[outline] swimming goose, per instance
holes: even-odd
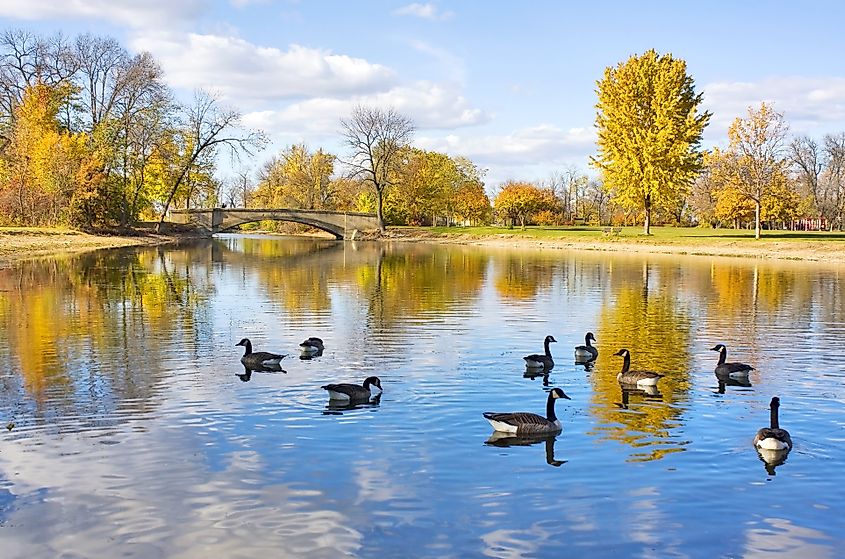
[[[718,344],[710,350],[714,351],[719,351],[720,355],[715,371],[716,376],[728,376],[736,378],[748,377],[750,371],[755,368],[745,363],[726,363],[727,347],[723,344]]]
[[[553,388],[549,393],[546,408],[546,417],[528,412],[519,412],[503,413],[487,412],[483,413],[484,418],[488,420],[495,430],[520,435],[543,434],[550,434],[559,432],[562,428],[560,421],[557,419],[554,408],[555,400],[560,398],[571,399],[559,388]]]
[[[789,451],[792,447],[792,441],[789,433],[784,429],[779,428],[778,410],[780,403],[779,397],[772,397],[770,404],[770,427],[758,430],[753,443],[758,450],[771,451]]]
[[[555,338],[551,335],[547,335],[544,340],[544,347],[545,353],[544,355],[538,354],[534,354],[523,357],[526,364],[526,368],[535,369],[542,369],[549,370],[554,367],[554,362],[549,347],[550,342],[556,342]]]
[[[598,355],[598,350],[589,342],[596,340],[592,332],[588,332],[585,336],[585,345],[575,346],[575,359],[577,363],[587,363],[596,360]]]
[[[615,355],[624,357],[622,369],[617,375],[617,379],[620,384],[643,386],[655,386],[664,375],[650,371],[630,371],[630,352],[626,349],[620,349]]]
[[[368,400],[373,392],[372,387],[378,388],[377,394],[382,392],[381,382],[377,376],[372,376],[365,379],[361,385],[343,383],[339,384],[330,384],[322,386],[321,388],[328,391],[330,400],[347,401],[355,401]]]
[[[257,368],[268,365],[278,365],[283,358],[288,356],[284,354],[276,354],[268,352],[253,352],[251,343],[248,338],[244,338],[235,346],[245,346],[245,352],[241,359],[241,363],[248,367]]]
[[[301,353],[307,355],[312,355],[320,353],[324,350],[323,340],[317,337],[310,337],[299,344]]]

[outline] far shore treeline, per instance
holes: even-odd
[[[96,230],[133,227],[141,221],[162,221],[170,209],[233,206],[376,212],[387,225],[602,225],[643,224],[646,234],[652,224],[715,226],[769,228],[845,229],[845,132],[815,138],[790,134],[787,117],[765,102],[735,117],[722,148],[704,149],[700,141],[710,119],[683,60],[651,50],[605,69],[597,84],[597,151],[584,169],[568,165],[540,180],[514,178],[497,185],[485,185],[485,170],[466,157],[413,148],[414,122],[391,107],[357,107],[338,123],[338,138],[346,149],[338,154],[302,144],[287,146],[256,169],[247,165],[269,142],[264,132],[243,127],[240,112],[206,91],[196,91],[189,102],[180,102],[168,86],[158,61],[149,53],[132,54],[114,38],[86,34],[73,38],[9,29],[0,36],[0,226],[67,226]],[[221,180],[216,164],[224,154],[241,161],[234,175]]]

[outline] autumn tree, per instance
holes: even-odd
[[[376,212],[380,230],[385,231],[385,224],[383,212],[383,200],[385,191],[392,183],[392,177],[400,160],[402,148],[410,144],[414,131],[414,125],[410,119],[400,114],[393,107],[385,109],[358,105],[354,108],[349,119],[341,119],[341,133],[351,152],[351,156],[348,164],[352,171],[352,175],[361,177],[372,187],[376,201]]]
[[[826,135],[824,139],[824,149],[827,166],[823,179],[826,185],[826,190],[834,219],[838,224],[839,231],[845,229],[845,133]]]
[[[530,217],[535,213],[552,209],[555,200],[548,190],[542,189],[531,183],[514,181],[508,181],[501,188],[494,201],[494,207],[496,212],[500,217],[507,218],[512,226],[518,220],[523,229]]]
[[[601,170],[605,187],[613,192],[617,202],[629,208],[642,210],[645,214],[644,233],[649,234],[653,209],[673,206],[687,191],[703,165],[700,144],[703,131],[712,113],[699,111],[703,95],[696,94],[693,79],[688,75],[685,61],[650,50],[640,56],[633,56],[623,63],[606,69],[603,78],[598,81],[598,96],[596,125],[598,130],[598,155],[592,159],[592,164]]]
[[[265,145],[266,139],[262,132],[242,129],[240,122],[241,114],[235,109],[221,107],[213,95],[200,90],[195,93],[193,104],[186,108],[186,123],[177,139],[176,148],[167,162],[170,168],[168,172],[163,175],[169,178],[158,228],[160,230],[169,209],[177,193],[201,157],[222,148],[227,148],[232,158],[237,158],[242,154],[250,155]]]
[[[262,201],[266,207],[277,207],[311,209],[333,209],[334,190],[332,180],[334,169],[335,156],[320,149],[313,153],[305,144],[295,144],[287,147],[264,164],[258,174],[259,181],[255,198]]]
[[[488,223],[492,215],[492,207],[488,196],[485,191],[483,179],[484,171],[480,169],[468,159],[463,157],[459,157],[454,159],[459,178],[459,181],[451,199],[451,208],[455,219],[476,225]]]
[[[786,165],[784,150],[788,127],[782,114],[777,112],[768,104],[762,103],[757,111],[749,106],[747,118],[736,118],[728,130],[729,146],[721,156],[714,160],[713,172],[714,180],[723,186],[728,185],[742,197],[748,200],[754,205],[755,237],[759,239],[761,234],[762,208],[765,198],[776,191],[775,187],[785,173]]]

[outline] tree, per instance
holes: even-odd
[[[473,224],[481,224],[488,223],[492,214],[492,207],[488,196],[484,188],[483,178],[484,170],[480,169],[468,159],[463,157],[459,157],[454,160],[460,179],[451,201],[453,217],[459,220]]]
[[[768,104],[762,103],[757,111],[749,106],[747,119],[736,118],[728,130],[729,146],[722,156],[716,160],[713,170],[715,182],[725,185],[729,185],[745,198],[753,203],[755,211],[755,238],[759,239],[761,235],[762,206],[765,198],[775,187],[785,171],[784,144],[788,129],[782,114],[777,112]]]
[[[354,108],[350,119],[341,119],[342,134],[351,152],[351,158],[348,163],[352,170],[352,175],[361,177],[372,187],[376,198],[376,210],[380,231],[384,232],[383,199],[385,191],[392,184],[391,177],[400,159],[402,149],[410,144],[414,131],[414,125],[410,119],[400,114],[393,108],[383,109],[358,105]]]
[[[640,56],[633,56],[614,68],[606,68],[603,79],[599,81],[596,125],[598,129],[598,153],[591,163],[601,170],[605,187],[614,192],[617,202],[632,209],[639,209],[645,212],[644,233],[650,235],[650,222],[653,209],[677,205],[679,199],[685,195],[702,166],[702,154],[699,148],[703,131],[711,116],[709,112],[699,112],[703,95],[695,93],[693,79],[687,74],[685,62],[668,54],[660,56],[652,49]]]
[[[511,227],[518,219],[523,229],[528,220],[534,213],[546,210],[551,210],[554,203],[554,198],[550,191],[539,188],[531,183],[512,181],[508,181],[501,188],[494,201],[495,211],[502,217],[508,217]]]
[[[824,147],[827,163],[827,168],[824,178],[831,201],[831,205],[836,216],[839,230],[845,229],[845,132],[834,135],[826,135],[824,141]]]
[[[230,108],[221,108],[213,95],[201,90],[195,93],[193,104],[186,109],[187,122],[182,132],[177,158],[168,162],[173,166],[170,175],[170,183],[157,229],[161,229],[166,215],[177,192],[200,157],[221,147],[228,148],[232,157],[237,158],[242,152],[251,155],[255,150],[263,148],[266,141],[264,134],[258,131],[243,130],[240,125],[240,112]]]

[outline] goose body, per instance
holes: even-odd
[[[310,355],[321,353],[324,349],[323,340],[317,337],[310,337],[305,340],[299,344],[300,350],[303,354]]]
[[[556,341],[554,337],[550,335],[547,335],[544,340],[544,354],[533,354],[523,357],[527,369],[538,369],[549,370],[554,367],[554,362],[550,351],[549,344]]]
[[[619,356],[624,358],[622,369],[617,375],[617,379],[620,384],[627,385],[635,385],[639,387],[644,386],[655,386],[660,379],[665,375],[650,371],[630,371],[630,352],[626,349],[621,349],[614,355]]]
[[[547,401],[546,417],[530,412],[512,412],[506,413],[486,412],[482,414],[496,431],[521,435],[553,434],[561,431],[562,427],[556,416],[554,407],[556,399],[571,399],[559,388],[553,388],[549,393]]]
[[[575,346],[575,360],[579,363],[587,363],[596,360],[598,355],[598,349],[591,345],[591,340],[596,341],[592,332],[588,332],[585,336],[585,345]]]
[[[718,376],[728,376],[734,378],[739,378],[748,377],[750,371],[755,368],[747,364],[734,362],[732,363],[726,362],[727,349],[724,344],[718,344],[710,350],[714,351],[719,351],[720,356],[714,373]]]
[[[260,351],[258,352],[252,352],[252,344],[248,338],[244,338],[235,346],[245,346],[245,352],[241,359],[241,363],[246,366],[255,369],[269,365],[278,365],[282,359],[288,355]]]
[[[361,401],[369,400],[374,391],[373,388],[377,389],[377,394],[382,392],[381,382],[377,376],[372,376],[365,379],[362,385],[350,384],[345,383],[324,385],[321,388],[328,391],[329,399],[342,402]]]
[[[780,402],[779,397],[773,397],[770,403],[770,426],[767,428],[761,428],[756,434],[753,444],[758,450],[771,451],[790,451],[793,445],[790,434],[784,429],[779,428],[779,420],[778,413]]]

